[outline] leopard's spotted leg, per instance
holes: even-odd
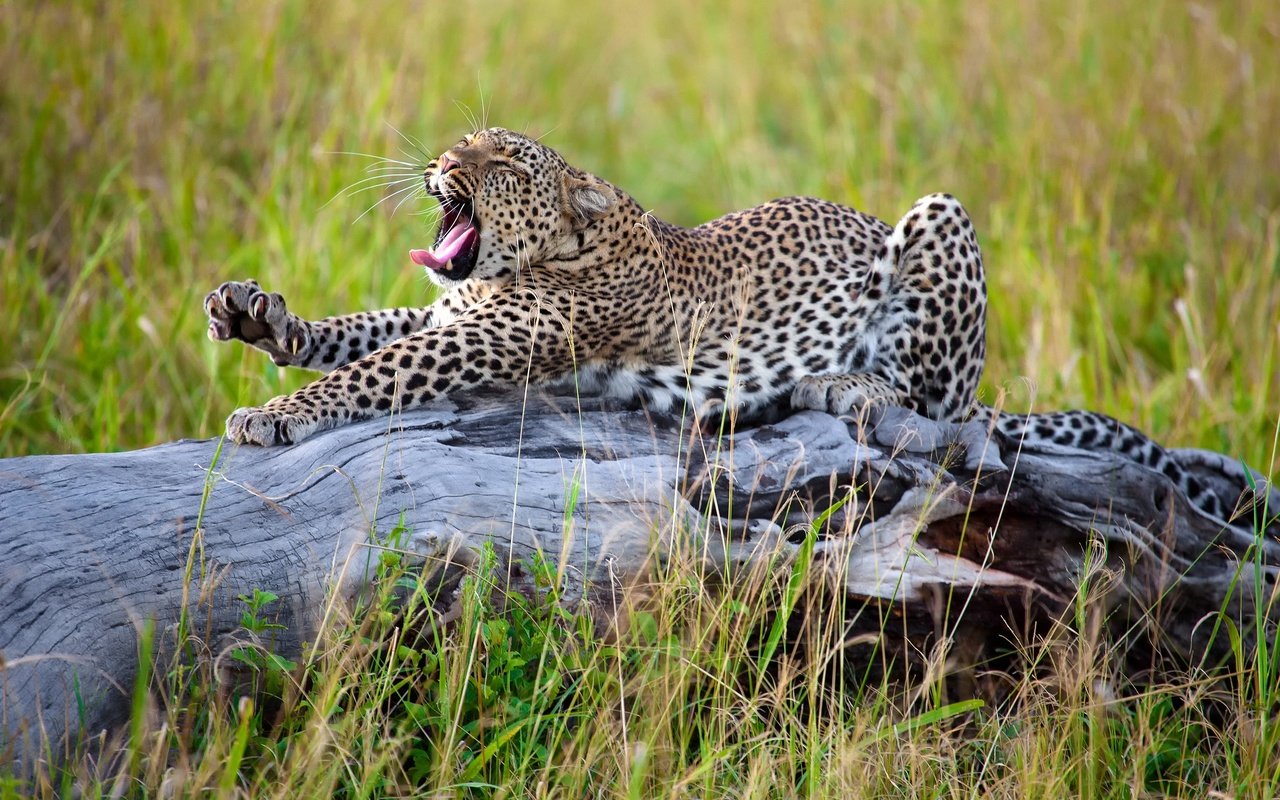
[[[964,419],[973,406],[985,359],[986,286],[981,254],[972,222],[958,199],[946,194],[932,194],[918,200],[887,237],[874,269],[891,274],[890,287],[885,298],[886,312],[878,321],[878,359],[881,370],[906,370],[915,411],[932,419],[943,421]]]
[[[900,404],[937,421],[963,420],[972,409],[985,355],[985,322],[986,292],[981,255],[971,221],[961,204],[951,195],[935,194],[919,199],[885,239],[873,263],[864,296],[876,304],[857,341],[851,342],[850,370],[846,375],[816,376],[800,380],[793,393],[793,407],[820,408],[839,415],[870,401]]]
[[[209,319],[208,334],[213,341],[239,340],[267,353],[278,366],[294,366],[326,372],[362,357],[394,340],[430,326],[434,322],[431,308],[399,308],[330,317],[310,322],[289,311],[281,294],[264,292],[255,280],[225,282],[205,297],[204,308]]]
[[[357,420],[426,404],[434,399],[476,389],[519,386],[527,380],[540,383],[562,375],[574,357],[569,335],[531,293],[513,291],[496,294],[445,326],[421,330],[333,371],[288,396],[276,397],[261,407],[237,409],[227,420],[227,436],[237,442],[271,446],[297,442],[314,433]]]

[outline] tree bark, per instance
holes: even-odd
[[[1247,637],[1272,636],[1280,544],[1242,525],[1225,527],[1190,508],[1165,477],[1110,453],[1053,448],[1036,451],[988,436],[982,422],[941,426],[900,409],[888,409],[861,441],[857,427],[813,411],[722,438],[598,401],[536,396],[526,401],[492,397],[350,425],[286,448],[223,447],[215,440],[185,440],[135,452],[14,458],[0,462],[0,755],[29,763],[68,737],[111,729],[127,719],[143,622],[153,620],[157,642],[171,641],[184,612],[210,647],[241,633],[239,596],[260,588],[282,598],[267,609],[280,628],[273,645],[288,657],[314,634],[331,598],[350,598],[371,580],[379,543],[400,525],[408,531],[403,547],[463,562],[486,541],[511,565],[541,553],[569,566],[567,596],[610,609],[613,589],[649,569],[651,559],[682,549],[728,575],[765,557],[796,556],[811,528],[814,583],[844,600],[848,633],[884,634],[881,612],[897,614],[912,650],[926,652],[943,641],[959,661],[985,659],[1037,639],[1071,616],[1082,579],[1096,583],[1089,605],[1128,648],[1123,659],[1130,670],[1218,663],[1230,652],[1226,634],[1215,622],[1223,611]],[[1234,502],[1246,479],[1239,465],[1219,454],[1183,449],[1173,457]],[[514,590],[534,592],[528,571],[511,570]],[[1266,489],[1271,510],[1280,509],[1280,493]]]

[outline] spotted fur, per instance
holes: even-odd
[[[446,292],[434,306],[362,313],[308,322],[289,312],[281,295],[264,293],[253,281],[225,283],[204,300],[214,340],[239,339],[269,353],[276,363],[322,370],[327,374],[291,395],[232,413],[227,433],[236,442],[275,446],[298,441],[320,430],[474,389],[574,380],[585,390],[641,400],[659,412],[684,405],[703,418],[726,410],[741,419],[784,405],[846,413],[870,404],[896,403],[943,422],[970,416],[984,361],[986,293],[981,255],[971,220],[956,198],[942,194],[923,197],[894,227],[854,209],[812,198],[787,197],[688,229],[661,221],[617,187],[574,167],[543,144],[501,128],[468,136],[429,165],[423,178],[445,213],[438,244],[453,230],[475,229],[474,244],[427,272]],[[1032,447],[1039,442],[1116,450],[1171,477],[1201,507],[1221,518],[1216,498],[1194,484],[1160,447],[1132,428],[1088,411],[1048,415],[998,415],[997,430]]]

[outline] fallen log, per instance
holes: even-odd
[[[763,559],[796,553],[811,535],[812,571],[852,609],[874,607],[900,615],[910,649],[926,653],[943,638],[972,660],[1038,636],[1069,614],[1082,579],[1106,569],[1105,625],[1127,643],[1123,657],[1132,669],[1150,669],[1157,651],[1183,665],[1219,664],[1229,652],[1226,634],[1215,622],[1223,613],[1248,637],[1273,636],[1280,543],[1242,524],[1226,526],[1191,509],[1166,478],[1112,453],[1053,448],[1032,452],[1013,442],[989,438],[983,422],[941,426],[900,409],[888,409],[861,442],[858,426],[812,411],[719,439],[666,419],[596,401],[541,396],[479,399],[343,427],[288,448],[220,447],[219,440],[186,440],[134,452],[0,460],[0,758],[29,764],[71,737],[112,729],[127,718],[143,622],[154,620],[156,641],[171,640],[184,615],[210,644],[241,632],[239,594],[273,592],[278,652],[294,656],[314,632],[330,598],[349,598],[369,583],[377,557],[371,547],[396,530],[409,532],[398,544],[420,554],[461,560],[487,542],[510,564],[544,553],[569,568],[565,598],[611,605],[613,588],[681,548],[726,574]],[[1183,449],[1172,456],[1234,504],[1246,479],[1240,465],[1219,454]],[[884,633],[877,614],[850,614],[849,633]],[[528,571],[512,570],[513,590],[534,592]],[[1265,488],[1260,498],[1280,510],[1280,493]]]

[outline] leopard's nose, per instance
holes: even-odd
[[[442,175],[459,168],[462,165],[458,161],[450,157],[447,155],[441,155],[438,162],[439,172]]]

